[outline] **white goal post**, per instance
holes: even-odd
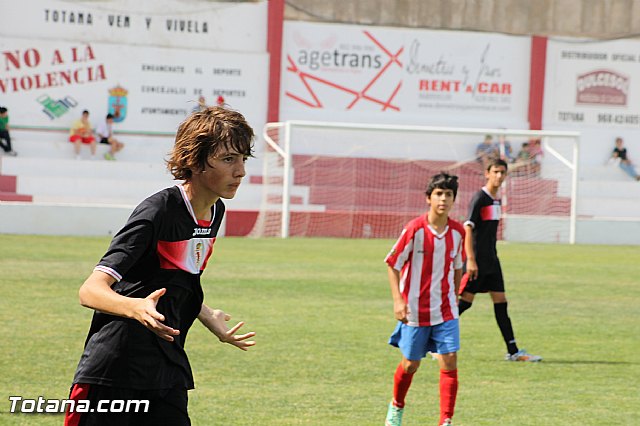
[[[263,134],[266,145],[263,152],[262,198],[257,220],[250,235],[258,237],[269,236],[309,236],[367,238],[395,238],[409,219],[426,211],[424,188],[432,175],[444,170],[459,177],[460,189],[451,217],[461,222],[466,215],[470,196],[484,185],[484,170],[476,156],[476,147],[489,134],[500,153],[509,163],[509,175],[502,190],[503,214],[500,237],[509,241],[555,242],[575,243],[578,166],[579,132],[483,128],[463,128],[299,121],[266,123]],[[519,159],[515,159],[520,150],[525,154]]]

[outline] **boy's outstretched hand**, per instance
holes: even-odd
[[[180,331],[163,324],[165,317],[156,308],[159,300],[166,292],[165,288],[156,290],[144,298],[125,297],[115,292],[111,287],[117,279],[102,271],[96,269],[87,279],[79,290],[80,303],[84,306],[101,312],[137,320],[148,329],[163,339],[170,342],[174,341],[174,336],[180,335]]]
[[[143,299],[137,299],[136,308],[133,313],[133,317],[154,333],[163,339],[171,342],[175,339],[172,337],[180,334],[179,330],[169,327],[162,323],[165,319],[164,315],[158,312],[156,308],[159,298],[166,293],[166,289],[162,288],[153,292]]]
[[[210,331],[218,337],[221,342],[228,343],[242,350],[246,351],[249,347],[254,346],[257,342],[250,340],[246,340],[255,336],[256,332],[250,332],[243,334],[236,334],[240,328],[245,324],[241,321],[231,328],[227,327],[227,321],[231,320],[231,316],[218,309],[215,310],[203,304],[198,318]]]

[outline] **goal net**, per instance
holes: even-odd
[[[263,132],[267,144],[263,152],[262,199],[257,219],[250,235],[258,237],[273,236],[337,237],[352,238],[396,238],[406,223],[428,209],[424,192],[431,177],[442,171],[458,176],[460,187],[450,217],[461,222],[465,220],[470,199],[485,183],[484,168],[476,156],[477,147],[489,134],[497,153],[509,162],[509,175],[501,191],[503,216],[499,233],[501,239],[512,241],[553,242],[574,243],[577,183],[578,133],[505,129],[475,129],[292,121],[280,123],[268,123]]]

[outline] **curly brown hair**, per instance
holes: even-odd
[[[247,122],[244,116],[240,113],[222,106],[213,106],[193,113],[184,120],[179,127],[177,132],[174,146],[167,161],[167,167],[176,180],[189,180],[192,176],[194,170],[203,170],[208,158],[215,155],[223,148],[234,151],[246,156],[253,156],[253,144],[254,132]]]

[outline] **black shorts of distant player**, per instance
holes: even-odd
[[[496,262],[489,272],[485,273],[480,272],[477,278],[473,280],[469,280],[469,276],[466,272],[463,276],[460,287],[459,294],[462,294],[464,291],[475,294],[480,293],[487,293],[491,291],[496,292],[505,292],[504,281],[500,263]],[[487,270],[485,268],[479,269],[479,271]]]

